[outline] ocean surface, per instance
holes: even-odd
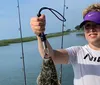
[[[22,57],[21,52],[21,44],[19,43],[15,44],[11,44],[8,46],[6,46],[0,47],[0,85],[24,85],[24,80],[23,69],[23,65],[21,57]],[[38,51],[38,48],[37,41],[33,41],[29,42],[26,42],[22,45],[24,45],[24,53],[25,63],[26,73],[27,85],[37,85],[36,82],[37,77],[39,74],[39,73],[41,70],[42,59]],[[68,35],[66,35],[65,34],[64,39],[63,48],[65,48],[70,46],[79,45],[83,45],[87,43],[83,36],[77,36],[76,33],[72,33]],[[68,64],[64,65],[63,64],[62,77],[62,85],[73,85],[73,81],[74,75],[73,70],[71,65],[66,65]],[[48,40],[53,48],[54,49],[62,48],[61,47],[61,36],[59,37],[49,38]],[[58,74],[58,78],[59,77],[60,71],[60,65],[56,65]]]

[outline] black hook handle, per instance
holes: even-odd
[[[39,18],[41,15],[41,11],[45,9],[47,9],[51,11],[59,20],[65,22],[66,20],[64,17],[64,16],[54,9],[46,7],[42,7],[39,11],[37,15]],[[42,41],[46,41],[46,35],[43,33],[39,34],[39,36],[40,36]],[[57,15],[58,13],[63,19],[59,18]],[[57,13],[57,14],[56,14],[56,13]]]
[[[57,11],[55,9],[49,8],[48,7],[42,7],[39,11],[37,15],[39,17],[41,16],[41,12],[42,10],[47,9],[50,10],[59,20],[64,22],[67,20],[64,18],[64,16],[60,13]],[[62,20],[60,17],[57,16],[57,14],[63,18]],[[56,14],[57,13],[57,14]]]

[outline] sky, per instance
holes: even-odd
[[[21,22],[22,36],[24,37],[35,36],[35,35],[32,31],[30,25],[30,19],[33,17],[37,16],[37,14],[40,8],[43,7],[47,7],[52,8],[56,10],[62,14],[63,14],[63,10],[64,0],[19,0],[20,12],[21,18]],[[8,39],[19,38],[20,38],[19,24],[18,7],[17,0],[1,0],[0,5],[0,40]],[[85,8],[91,4],[95,3],[100,2],[100,0],[66,0],[66,7],[68,7],[69,8],[65,10],[65,16],[66,20],[65,25],[65,30],[70,29],[74,29],[75,26],[80,24],[82,21],[82,12]],[[47,34],[49,33],[60,32],[62,29],[62,22],[57,19],[49,10],[43,10],[41,13],[46,15],[46,29],[45,33]]]

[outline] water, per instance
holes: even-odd
[[[12,44],[8,46],[0,47],[0,85],[24,85],[23,71],[22,68],[22,59],[20,58],[21,56],[21,47],[20,43],[18,44]],[[24,43],[25,62],[26,69],[27,85],[37,85],[36,83],[36,79],[39,73],[41,68],[42,58],[40,56],[39,51],[38,53],[37,41],[31,41],[33,42],[28,42]],[[85,45],[83,44],[87,43],[85,39],[84,38],[84,37],[77,36],[79,37],[77,37],[75,33],[74,33],[64,36],[64,48],[75,45]],[[63,76],[62,85],[73,85],[73,70],[71,66],[72,65],[63,65]],[[51,45],[54,49],[61,48],[61,37],[56,37],[54,38],[50,38],[48,39],[51,44]],[[57,65],[57,68],[58,74],[59,76],[60,66],[61,65]]]

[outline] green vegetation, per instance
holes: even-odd
[[[48,38],[50,38],[60,36],[69,34],[70,32],[65,31],[62,33],[63,32],[51,33],[46,36]]]
[[[0,46],[6,46],[10,44],[16,43],[20,43],[21,42],[21,38],[17,38],[15,39],[10,39],[4,40],[0,40]],[[55,33],[51,33],[46,35],[47,38],[55,37],[60,36],[62,35],[62,32],[59,32]],[[24,42],[27,42],[35,40],[37,40],[36,36],[32,36],[34,37],[28,37],[22,38],[23,43]],[[71,33],[68,31],[69,32],[65,31],[64,30],[63,35],[65,35]]]
[[[77,25],[74,30],[68,29],[62,33],[63,32],[51,33],[46,35],[47,38],[50,38],[64,35],[74,32],[83,32],[83,26],[81,29],[79,25]],[[21,38],[18,38],[14,39],[10,39],[4,40],[0,40],[0,46],[6,46],[10,44],[17,43],[21,43]],[[32,36],[34,37],[26,37],[22,38],[22,42],[27,42],[37,40],[36,36]],[[77,34],[78,36],[81,35],[83,36],[83,34]]]
[[[82,28],[84,27],[80,28],[80,25],[78,25],[74,28],[77,30],[79,30],[83,31],[84,28]]]

